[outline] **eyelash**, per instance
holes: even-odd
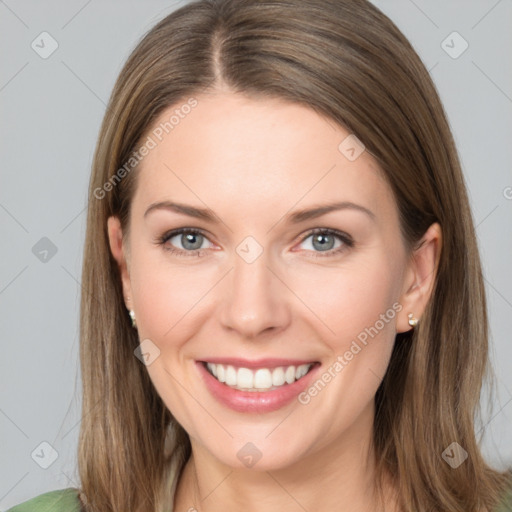
[[[181,228],[166,233],[157,239],[157,244],[162,246],[164,250],[168,251],[173,254],[180,257],[190,257],[192,256],[201,257],[208,249],[202,249],[186,251],[165,245],[167,241],[177,235],[184,234],[199,234],[208,239],[205,233],[200,230],[193,228]],[[307,233],[298,243],[302,243],[312,235],[321,234],[333,235],[344,243],[336,249],[331,249],[323,253],[319,251],[311,251],[315,253],[314,257],[325,257],[334,256],[354,246],[354,242],[350,236],[340,231],[329,228],[315,228]]]

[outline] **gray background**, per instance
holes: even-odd
[[[78,485],[75,457],[79,430],[81,394],[78,355],[78,321],[81,263],[85,223],[85,200],[92,156],[105,105],[122,65],[139,38],[159,20],[183,2],[159,1],[54,0],[43,2],[23,0],[0,0],[0,100],[1,112],[0,135],[1,162],[0,215],[2,250],[0,273],[0,308],[2,353],[0,373],[0,511],[48,490]],[[499,467],[512,463],[512,385],[510,332],[512,328],[512,175],[511,170],[512,100],[512,1],[378,0],[374,1],[408,37],[431,72],[447,112],[459,150],[470,194],[484,266],[492,334],[492,353],[497,375],[497,397],[483,403],[494,408],[483,416],[487,427],[483,450],[489,460]],[[58,49],[44,60],[30,45],[40,42],[43,30],[58,42]],[[52,462],[52,450],[41,442],[48,442],[59,456],[46,470],[41,467]],[[455,59],[465,43],[453,31],[457,31],[470,46]],[[47,37],[44,51],[52,47]]]

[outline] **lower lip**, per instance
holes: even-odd
[[[214,397],[223,404],[238,412],[251,413],[249,412],[262,413],[275,411],[288,404],[309,386],[320,366],[317,362],[312,369],[303,377],[291,384],[286,384],[276,389],[267,391],[258,392],[240,391],[220,382],[210,374],[202,362],[196,361],[196,364],[206,386]]]

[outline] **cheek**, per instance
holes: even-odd
[[[398,277],[393,267],[380,257],[371,264],[344,269],[333,273],[322,288],[318,286],[318,279],[310,275],[310,284],[316,281],[317,285],[308,292],[308,305],[331,331],[321,338],[329,355],[324,362],[324,368],[317,380],[300,396],[300,401],[322,427],[326,440],[345,429],[370,406],[388,366],[396,334],[395,325],[397,314],[402,308],[398,301]],[[323,326],[322,332],[327,332]]]
[[[311,405],[327,424],[335,424],[338,428],[358,416],[372,400],[388,366],[396,334],[396,318],[402,307],[399,302],[400,267],[380,253],[371,258],[360,259],[353,264],[341,265],[338,270],[329,269],[328,275],[319,271],[310,274],[301,283],[301,294],[307,298],[307,305],[321,321],[315,320],[314,330],[324,333],[322,340],[329,355],[324,365],[323,380],[328,391],[324,394],[324,383],[319,383],[303,396],[303,403]],[[334,408],[340,412],[334,423],[328,412]]]
[[[157,391],[170,411],[177,415],[189,431],[193,431],[194,425],[193,415],[190,411],[190,396],[182,388],[192,389],[194,382],[189,382],[190,374],[190,361],[184,361],[189,340],[197,333],[202,323],[207,301],[202,299],[211,287],[211,278],[205,272],[191,266],[171,264],[165,261],[165,257],[155,257],[154,251],[133,252],[130,277],[137,316],[137,323],[140,340],[150,339],[158,348],[160,354],[146,369]]]
[[[201,309],[201,300],[211,287],[213,276],[212,268],[208,275],[204,268],[184,263],[180,265],[166,263],[165,256],[156,257],[141,250],[139,254],[134,253],[132,262],[131,275],[132,292],[134,297],[134,304],[136,309],[140,336],[161,342],[165,339],[179,339],[178,335],[189,322]]]
[[[394,337],[397,310],[401,309],[397,302],[399,295],[399,268],[380,254],[340,264],[338,268],[310,268],[306,271],[297,271],[291,279],[295,285],[294,290],[308,309],[312,311],[317,325],[316,330],[325,333],[325,340],[335,352],[344,351],[351,341],[358,338],[364,341],[365,334],[370,329],[374,337],[377,336],[374,327],[379,331],[377,335],[387,338]]]

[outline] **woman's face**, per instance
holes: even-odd
[[[134,311],[147,369],[158,393],[199,450],[232,467],[280,468],[365,438],[372,429],[374,395],[387,369],[396,333],[408,330],[407,313],[420,317],[426,298],[418,277],[422,261],[434,265],[428,251],[413,264],[402,241],[396,204],[390,189],[370,154],[345,130],[306,107],[276,99],[256,100],[228,92],[197,96],[195,106],[185,109],[186,101],[165,111],[144,140],[149,150],[137,170],[140,174],[131,209],[129,246],[120,247],[121,232],[117,218],[108,219],[112,251],[121,266],[126,304]],[[212,363],[217,379],[207,371],[204,362]],[[336,208],[320,211],[326,205],[340,205]],[[260,391],[242,391],[234,388],[256,388]],[[194,233],[178,233],[186,227]]]

